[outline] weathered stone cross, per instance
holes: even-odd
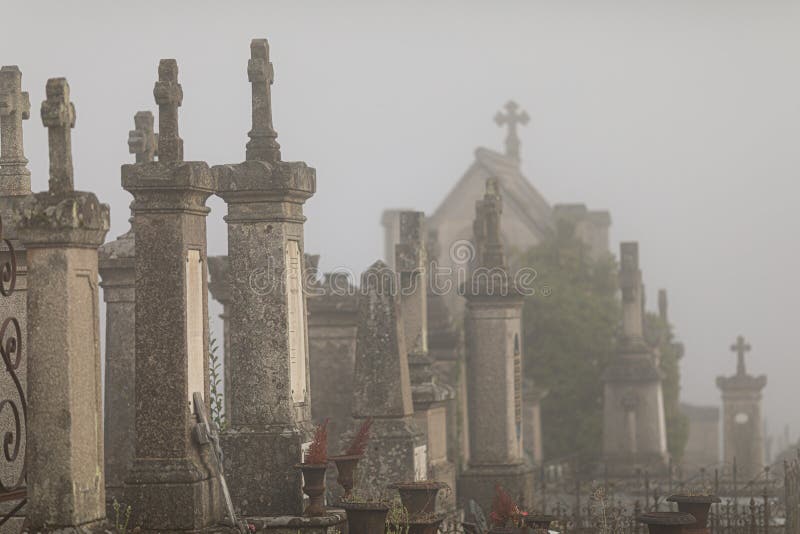
[[[253,39],[251,43],[251,58],[248,63],[248,78],[251,83],[252,95],[252,128],[248,135],[250,139],[246,146],[246,159],[271,162],[281,160],[280,146],[276,140],[277,134],[272,122],[271,97],[271,86],[274,81],[274,69],[272,64],[269,60],[269,46],[266,39]]]
[[[506,113],[498,112],[495,117],[495,121],[499,126],[508,125],[508,134],[506,140],[506,154],[517,161],[520,161],[520,141],[517,132],[517,124],[526,125],[529,121],[529,115],[523,110],[518,112],[519,107],[517,103],[513,101],[509,101],[505,106]]]
[[[155,101],[159,107],[159,145],[158,158],[160,162],[183,162],[183,140],[179,137],[178,114],[178,108],[182,103],[183,95],[182,88],[178,81],[178,66],[175,59],[161,59],[158,70],[159,80],[155,83],[154,92]]]
[[[742,335],[738,336],[735,344],[731,345],[730,350],[737,353],[737,375],[746,375],[744,356],[745,358],[745,353],[751,351],[751,345],[747,343]]]
[[[0,175],[30,175],[26,167],[28,160],[24,157],[23,142],[22,120],[28,119],[30,115],[30,102],[28,92],[21,92],[21,72],[17,66],[3,66],[0,70]]]
[[[152,162],[158,154],[158,134],[154,133],[154,118],[151,112],[147,111],[136,112],[134,119],[135,130],[130,131],[128,140],[129,152],[136,155],[136,163]]]
[[[76,114],[74,105],[70,101],[70,91],[69,86],[65,78],[52,78],[47,81],[46,88],[47,99],[41,105],[41,115],[44,126],[48,128],[49,157],[50,161],[49,172],[49,189],[51,193],[61,194],[74,191],[74,184],[71,148],[71,130],[75,125]]]

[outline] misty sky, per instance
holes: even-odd
[[[180,118],[186,158],[215,164],[241,162],[250,124],[250,89],[246,73],[250,38],[269,38],[276,77],[273,94],[275,123],[285,160],[304,160],[317,169],[318,192],[306,205],[306,250],[322,255],[322,268],[363,268],[382,255],[381,211],[389,206],[432,211],[470,164],[477,146],[502,149],[504,135],[491,118],[512,97],[531,115],[531,123],[521,130],[523,172],[551,203],[579,202],[612,212],[612,248],[616,252],[620,240],[638,240],[649,307],[654,308],[657,288],[669,289],[671,318],[687,351],[682,368],[684,401],[718,404],[715,376],[735,371],[735,357],[727,348],[741,332],[754,345],[748,369],[770,376],[764,400],[772,433],[790,424],[796,437],[795,411],[800,395],[800,363],[797,356],[800,255],[797,212],[800,181],[800,5],[796,2],[726,0],[458,2],[218,2],[44,2],[3,0],[0,9],[0,64],[19,64],[32,104],[32,117],[24,126],[34,191],[47,188],[47,135],[38,115],[47,77],[67,76],[78,113],[73,138],[76,187],[93,191],[113,208],[110,240],[127,230],[129,194],[120,188],[120,164],[132,161],[126,142],[136,110],[156,110],[152,94],[159,58],[177,58],[185,97]],[[209,222],[209,254],[226,253],[225,203],[214,197]]]

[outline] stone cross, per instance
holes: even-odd
[[[158,157],[160,162],[183,162],[183,140],[179,137],[178,108],[182,105],[183,95],[182,87],[178,82],[178,66],[175,59],[161,59],[158,70],[159,80],[155,83],[154,92],[155,101],[159,107],[159,150]]]
[[[527,113],[523,110],[518,112],[519,107],[517,103],[513,101],[509,101],[505,106],[506,113],[498,112],[495,117],[495,122],[500,126],[508,125],[508,134],[506,140],[506,154],[517,161],[520,161],[520,141],[517,132],[517,124],[526,125],[530,119]]]
[[[745,353],[751,351],[751,345],[745,341],[744,337],[740,335],[737,338],[736,343],[731,345],[730,350],[737,353],[737,375],[742,376],[746,374],[745,363],[744,356],[745,358]]]
[[[71,147],[71,130],[75,125],[76,114],[74,105],[70,101],[70,91],[69,86],[65,78],[52,78],[47,81],[46,88],[47,99],[41,105],[41,115],[43,123],[48,129],[48,136],[50,167],[49,192],[59,194],[66,193],[74,191],[74,183]]]
[[[21,92],[21,72],[17,66],[3,66],[0,70],[0,175],[30,175],[26,166],[28,162],[24,155],[22,121],[28,119],[30,115],[30,102],[28,92]]]
[[[251,84],[252,94],[252,128],[248,135],[250,139],[246,146],[246,159],[272,162],[281,160],[280,146],[276,140],[277,134],[272,122],[271,95],[271,86],[274,81],[274,70],[273,65],[269,60],[269,47],[267,39],[253,39],[251,43],[251,58],[248,63],[248,77]]]
[[[140,111],[134,116],[135,130],[130,130],[128,140],[129,152],[136,155],[136,163],[154,162],[154,157],[158,155],[158,135],[154,131],[154,118],[151,112],[147,111]]]

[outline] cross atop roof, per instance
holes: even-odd
[[[751,345],[745,341],[744,337],[740,335],[737,338],[736,343],[731,345],[730,350],[737,353],[737,375],[746,375],[744,356],[745,358],[745,353],[751,351]]]
[[[0,70],[0,175],[29,175],[26,165],[29,161],[24,157],[22,121],[28,119],[30,115],[30,102],[28,93],[21,90],[21,72],[17,66],[3,66]]]
[[[46,88],[47,99],[42,102],[41,115],[43,123],[48,129],[48,138],[50,163],[49,170],[50,175],[49,184],[49,192],[54,193],[66,193],[74,191],[73,167],[71,149],[71,130],[75,125],[76,114],[74,105],[70,100],[70,88],[65,78],[52,78],[47,81]]]
[[[246,160],[279,161],[281,157],[280,146],[277,141],[277,133],[273,126],[271,103],[271,86],[274,81],[274,68],[269,59],[269,46],[266,39],[254,39],[251,43],[251,58],[248,63],[248,77],[251,84],[252,96],[252,128],[248,135],[250,139],[246,146]]]
[[[500,126],[508,125],[508,134],[506,140],[506,155],[518,161],[520,160],[520,141],[517,132],[517,124],[526,125],[530,119],[528,115],[524,110],[520,111],[517,103],[511,100],[505,104],[506,113],[498,112],[495,117],[495,122]]]

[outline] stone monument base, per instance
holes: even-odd
[[[237,514],[243,517],[271,517],[287,513],[300,516],[303,510],[302,475],[300,470],[294,466],[302,460],[302,448],[305,438],[300,429],[282,428],[267,432],[261,431],[257,432],[233,429],[227,430],[221,435],[220,443],[224,454],[224,469],[230,492]]]
[[[197,531],[205,531],[216,528],[223,523],[225,516],[222,492],[219,479],[200,469],[189,461],[149,461],[135,460],[122,494],[123,498],[120,502],[122,516],[126,507],[130,506],[132,510],[129,527],[141,527],[142,532]],[[113,521],[112,515],[108,518]]]
[[[359,463],[358,471],[359,475],[358,487],[363,491],[375,493],[369,497],[379,497],[386,492],[387,486],[393,483],[415,481],[415,471],[426,469],[424,465],[415,465],[415,451],[421,447],[427,449],[424,437],[413,422],[411,415],[403,418],[382,419],[374,418],[369,445],[364,457]],[[424,454],[421,461],[425,460]]]
[[[247,518],[245,522],[255,527],[255,532],[263,532],[271,534],[338,534],[346,531],[346,511],[338,509],[330,509],[325,516],[315,517],[284,516],[268,517],[257,517]]]
[[[502,486],[522,510],[529,510],[534,508],[534,467],[526,462],[521,462],[516,464],[491,464],[469,465],[458,478],[458,499],[463,506],[470,500],[477,502],[488,517],[495,494],[495,485]]]

